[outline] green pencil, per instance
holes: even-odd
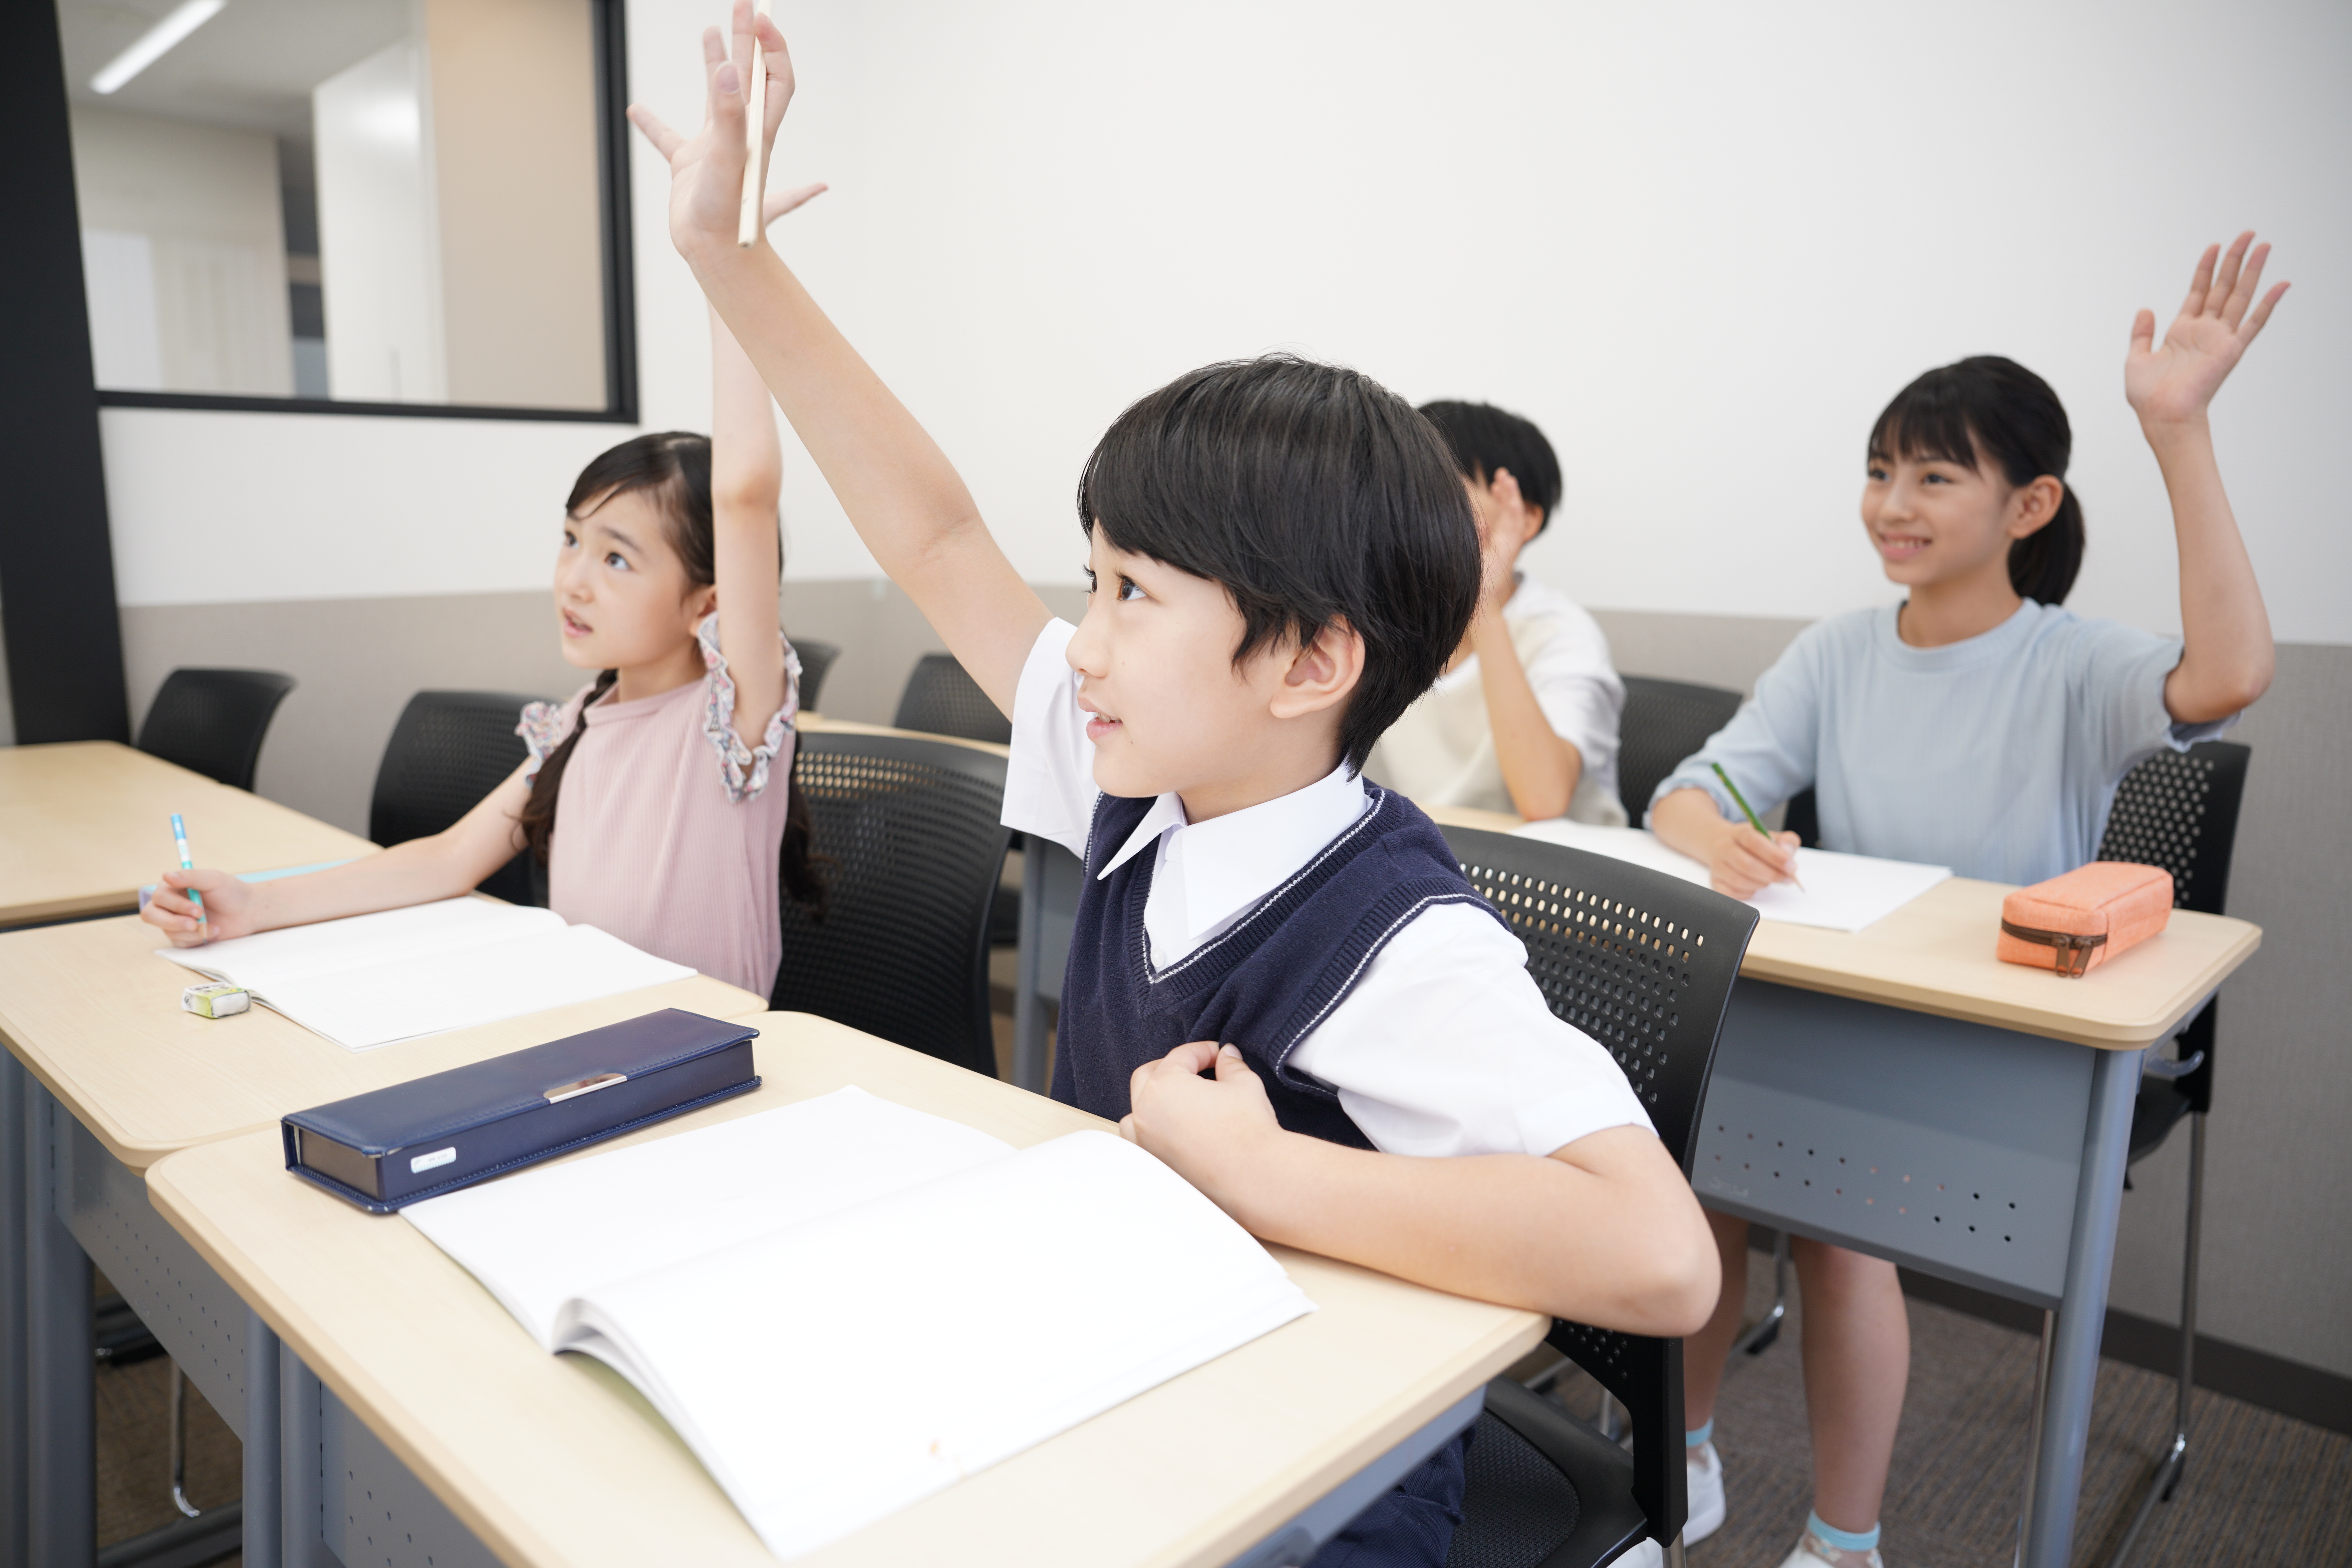
[[[1712,770],[1729,793],[1753,829],[1769,841],[1773,838],[1720,763],[1710,763]],[[1794,873],[1792,861],[1787,879],[1801,891],[1802,885]]]

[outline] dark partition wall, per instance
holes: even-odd
[[[127,702],[86,310],[67,103],[55,9],[48,0],[16,0],[0,6],[0,145],[11,149],[5,243],[0,243],[0,603],[16,738],[20,742],[129,738]]]

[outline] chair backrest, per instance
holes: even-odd
[[[266,670],[188,668],[173,669],[162,684],[142,722],[136,748],[236,788],[251,791],[258,754],[277,707],[297,683],[291,676]]]
[[[1624,676],[1626,698],[1621,720],[1619,792],[1633,824],[1641,825],[1655,786],[1730,720],[1744,700],[1738,692],[1711,686],[1636,676]]]
[[[400,714],[379,766],[372,801],[369,837],[385,847],[441,832],[457,821],[509,776],[527,757],[529,749],[515,731],[524,706],[540,700],[526,694],[497,691],[429,690],[415,693]],[[544,903],[543,892],[534,888],[525,855],[519,855],[480,884],[481,890],[515,903]]]
[[[1012,723],[952,656],[942,652],[922,656],[908,679],[893,721],[896,728],[1009,745]]]
[[[973,747],[919,737],[815,731],[800,735],[790,782],[811,811],[813,848],[828,878],[828,908],[820,921],[789,897],[782,898],[782,952],[770,1003],[776,1009],[814,1013],[992,1077],[996,1068],[987,988],[988,916],[1010,837],[1001,821],[1006,760]]]
[[[2164,867],[2175,879],[2175,907],[2212,914],[2224,913],[2234,848],[2234,839],[2251,753],[2249,746],[2210,740],[2197,743],[2185,753],[2165,749],[2137,764],[2118,785],[2096,858]]]
[[[799,707],[803,711],[821,712],[821,693],[827,674],[842,651],[837,645],[816,639],[794,639],[792,645],[799,658],[802,668],[799,687]]]
[[[1727,998],[1759,916],[1751,907],[1706,889],[1628,863],[1509,835],[1448,826],[1444,834],[1472,886],[1502,913],[1528,949],[1528,970],[1554,1014],[1603,1045],[1625,1070],[1659,1134],[1687,1176],[1695,1157],[1700,1115]],[[1634,1428],[1635,1500],[1665,1539],[1678,1531],[1686,1512],[1681,1341],[1636,1336],[1557,1319],[1549,1340],[1624,1404]]]

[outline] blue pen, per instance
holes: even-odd
[[[182,815],[171,814],[170,821],[182,868],[186,871],[194,869],[189,848]],[[184,890],[187,896],[197,910],[200,925],[208,924],[200,892],[192,887]]]

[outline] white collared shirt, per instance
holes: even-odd
[[[1383,945],[1346,998],[1291,1051],[1287,1066],[1334,1089],[1346,1113],[1381,1151],[1424,1156],[1514,1152],[1546,1155],[1596,1131],[1650,1123],[1621,1069],[1600,1044],[1552,1015],[1528,973],[1523,944],[1486,911],[1463,903],[1428,908]],[[1305,789],[1198,824],[1188,824],[1180,797],[1163,794],[1104,867],[1103,876],[1150,847],[1158,858],[1143,917],[1153,964],[1166,967],[1230,927],[1360,816],[1370,802],[1363,784],[1342,766]],[[1056,841],[1083,858],[1098,792],[1067,646],[1076,628],[1055,619],[1041,634],[1025,664],[1016,696],[1003,820],[1011,827]]]

